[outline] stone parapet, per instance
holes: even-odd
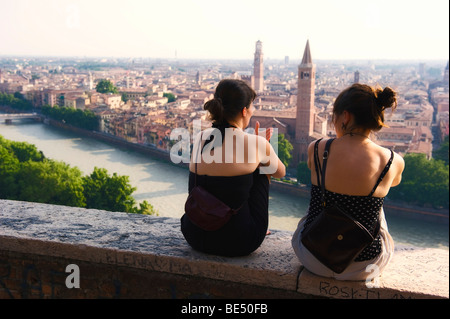
[[[179,219],[131,214],[7,200],[0,200],[0,298],[187,298],[307,298],[378,299],[449,298],[449,254],[447,250],[410,248],[398,249],[391,263],[378,280],[367,284],[363,282],[339,281],[314,275],[306,270],[297,259],[290,245],[292,232],[274,230],[267,237],[260,248],[249,256],[229,258],[204,254],[193,250],[185,241],[180,231]],[[74,264],[79,267],[80,288],[67,288],[66,281],[71,272],[66,272],[66,265]]]

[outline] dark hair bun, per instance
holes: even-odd
[[[385,87],[384,90],[378,89],[376,92],[376,100],[377,106],[383,109],[388,108],[395,108],[397,103],[396,94],[395,90],[394,92],[390,87]]]
[[[214,98],[214,99],[207,101],[204,105],[204,110],[209,111],[211,120],[218,123],[222,122],[224,114],[224,109],[222,101],[220,98]]]
[[[204,105],[204,110],[208,111],[213,124],[219,125],[232,120],[241,112],[244,107],[249,107],[256,97],[256,92],[245,82],[241,80],[225,79],[220,81],[216,88],[214,95],[214,99],[207,101]]]
[[[389,87],[382,88],[380,87],[374,88],[365,84],[355,83],[340,93],[334,103],[333,110],[333,121],[335,121],[336,117],[346,111],[354,115],[354,127],[363,127],[361,128],[377,131],[386,126],[384,123],[384,112],[386,108],[392,108],[393,112],[397,105],[397,93]]]

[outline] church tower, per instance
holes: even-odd
[[[447,65],[444,72],[443,80],[444,84],[447,84],[448,86],[449,82],[449,62],[447,62]]]
[[[256,45],[254,57],[254,69],[253,73],[254,79],[254,89],[256,92],[260,92],[264,91],[264,77],[263,79],[264,74],[263,59],[262,46],[262,42],[258,40],[256,43]]]
[[[88,84],[89,86],[89,90],[93,90],[94,89],[93,80],[92,74],[89,70],[89,80],[88,78],[89,84]]]
[[[315,94],[315,75],[316,71],[315,66],[312,62],[312,58],[308,39],[301,63],[298,68],[298,87],[297,102],[296,121],[295,134],[294,157],[293,159],[296,163],[307,160],[307,150],[309,143],[313,141],[314,126],[315,108],[314,104]]]
[[[360,72],[358,70],[354,72],[354,83],[359,83],[360,76]]]

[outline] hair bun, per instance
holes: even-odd
[[[388,108],[392,107],[395,108],[397,101],[396,97],[397,95],[395,91],[394,91],[389,87],[385,87],[381,92],[381,89],[377,90],[376,102],[378,107],[383,108]]]
[[[224,110],[223,104],[221,98],[214,98],[214,99],[207,101],[204,105],[204,110],[208,111],[210,114],[210,119],[214,121],[219,123],[222,122],[223,118]]]

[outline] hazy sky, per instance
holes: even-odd
[[[282,59],[287,55],[292,59],[301,59],[306,42],[309,38],[313,59],[402,59],[423,60],[430,59],[449,60],[449,0],[287,0],[105,0],[0,0],[0,55],[42,55],[174,58],[176,52],[178,58],[199,58],[252,59],[256,41],[261,39],[265,58]]]

